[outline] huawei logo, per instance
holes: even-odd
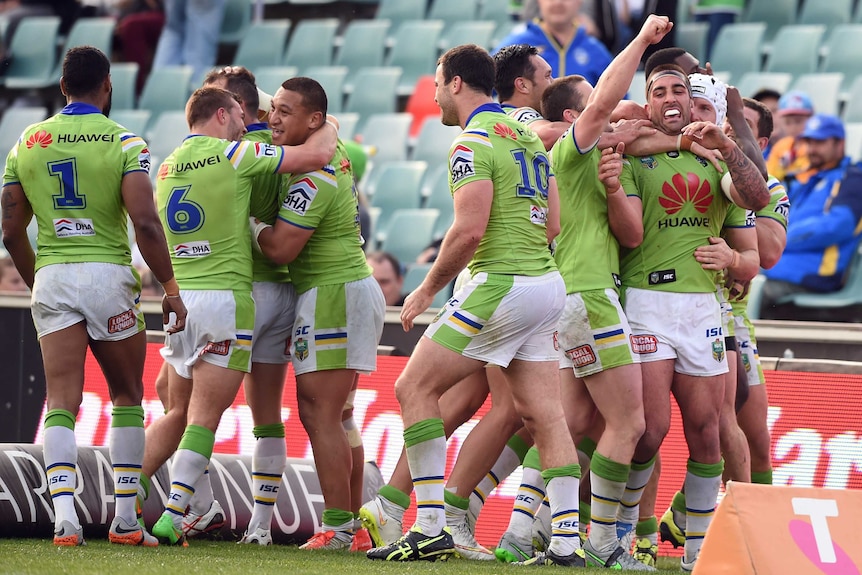
[[[26,142],[26,148],[31,149],[38,144],[42,149],[46,148],[53,142],[51,134],[43,130],[39,130],[31,135]]]
[[[510,138],[516,141],[517,137],[514,131],[508,126],[502,123],[496,123],[494,127],[494,133],[499,136],[503,138]]]
[[[680,211],[689,201],[699,213],[706,213],[713,200],[711,188],[709,181],[702,181],[695,173],[687,173],[686,175],[678,174],[674,175],[670,183],[665,182],[662,187],[662,195],[659,199],[659,203],[665,210],[668,215],[673,215]]]
[[[163,180],[165,179],[168,174],[169,170],[169,167],[167,163],[163,163],[160,167],[157,175],[158,179]]]

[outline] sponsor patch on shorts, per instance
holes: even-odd
[[[652,335],[632,335],[630,338],[632,349],[635,353],[642,354],[648,354],[657,352],[658,348],[658,340],[656,336]]]
[[[108,333],[117,333],[128,329],[135,326],[137,323],[137,319],[132,309],[130,309],[122,313],[109,318],[107,324]]]
[[[187,242],[173,246],[174,256],[178,258],[191,258],[208,256],[212,253],[209,242],[206,240],[199,241]]]
[[[201,353],[201,355],[208,353],[215,354],[213,355],[227,356],[229,352],[230,348],[230,340],[225,340],[218,342],[208,342]]]
[[[56,238],[61,238],[81,236],[95,236],[96,232],[93,226],[92,219],[84,218],[62,218],[53,220]]]
[[[595,352],[589,344],[587,344],[567,350],[566,353],[573,363],[575,367],[583,367],[595,363],[597,359]]]

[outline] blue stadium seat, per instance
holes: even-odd
[[[312,66],[302,72],[302,76],[310,77],[318,81],[322,86],[327,94],[328,102],[328,109],[330,113],[336,114],[342,111],[343,107],[343,85],[348,72],[347,68],[343,66]]]
[[[396,210],[407,209],[419,209],[421,202],[421,191],[420,186],[427,167],[425,162],[390,161],[380,165],[375,170],[375,187],[371,202],[372,206],[380,208],[381,212],[376,222],[377,230],[383,231],[387,229],[390,219]],[[378,241],[384,240],[385,232],[377,235]]]
[[[825,33],[825,26],[820,25],[800,26],[785,26],[780,29],[774,39],[771,52],[768,57],[764,71],[771,72],[786,72],[797,76],[816,72],[818,67],[820,43]]]
[[[434,74],[437,60],[438,40],[444,25],[443,21],[437,20],[404,21],[395,34],[387,65],[401,67],[402,73],[397,88],[397,94],[401,96],[407,96],[411,94],[419,77],[428,74]]]
[[[401,161],[406,160],[408,136],[411,119],[411,115],[404,113],[391,113],[387,114],[374,114],[360,119],[360,125],[356,129],[361,138],[362,143],[375,151],[370,160],[374,162]]]
[[[844,81],[841,88],[844,93],[848,91],[854,79],[862,74],[862,45],[859,41],[862,36],[862,24],[846,24],[836,26],[823,45],[825,55],[819,71],[824,72],[836,72],[844,74]]]
[[[60,18],[53,16],[28,17],[21,20],[15,30],[9,49],[12,60],[4,76],[0,80],[8,89],[32,89],[50,86],[55,80],[53,75],[57,60],[56,53]]]
[[[302,20],[298,23],[288,43],[283,59],[283,65],[297,66],[301,70],[313,66],[330,66],[332,62],[336,34],[339,22],[336,18]]]
[[[348,75],[345,81],[344,91],[348,94],[353,91],[354,79],[359,70],[365,67],[378,67],[383,65],[385,44],[390,24],[388,20],[354,20],[348,26],[342,39],[340,47],[334,61],[335,65],[348,67]]]
[[[380,249],[396,256],[400,262],[410,262],[415,261],[417,257],[432,241],[432,231],[438,215],[437,210],[425,209],[399,209],[392,216],[387,225],[385,238],[382,242]]]
[[[120,109],[130,109],[135,108],[136,93],[136,83],[139,70],[139,64],[131,62],[123,63],[112,63],[111,68],[112,96],[112,107]]]
[[[252,2],[248,0],[227,0],[225,5],[224,14],[220,30],[219,39],[220,43],[233,45],[237,44],[247,35],[251,24],[252,10]]]
[[[252,70],[266,66],[277,66],[282,64],[282,58],[291,24],[290,20],[266,20],[262,22],[252,24],[240,42],[233,60],[233,65],[240,65]]]
[[[713,70],[730,73],[730,79],[734,82],[748,72],[755,72],[760,71],[761,63],[761,48],[764,35],[767,27],[765,23],[759,22],[757,23],[745,23],[729,24],[722,27],[717,37],[711,53],[711,62]]]

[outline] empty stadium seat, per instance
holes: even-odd
[[[433,264],[429,263],[421,264],[413,263],[407,265],[407,270],[404,276],[401,293],[404,297],[419,287],[424,280]]]
[[[151,111],[151,126],[155,123],[164,111],[184,111],[189,95],[189,85],[192,73],[192,68],[188,66],[167,66],[157,69],[153,69],[148,77],[138,102],[138,108]]]
[[[397,30],[404,21],[421,20],[425,18],[426,6],[427,0],[381,0],[375,14],[375,19],[390,21],[390,34]]]
[[[788,73],[748,72],[741,77],[735,84],[740,94],[745,97],[750,97],[758,91],[765,88],[770,88],[775,90],[782,94],[787,91],[793,79],[792,75]]]
[[[260,68],[254,70],[256,85],[265,92],[273,96],[284,81],[298,75],[298,68],[294,66],[269,66]]]
[[[313,19],[303,20],[298,23],[288,43],[283,59],[283,65],[297,66],[301,70],[314,66],[330,66],[332,62],[335,38],[339,22],[335,17],[326,19]]]
[[[862,75],[862,45],[859,41],[862,36],[862,25],[856,24],[846,24],[835,27],[823,45],[825,55],[820,68],[820,72],[838,72],[844,74],[844,79],[841,90],[845,92],[849,90],[853,81],[857,76]]]
[[[421,21],[407,21],[402,23],[395,35],[393,45],[386,65],[399,67],[403,70],[395,93],[405,96],[410,95],[419,77],[423,75],[434,74],[436,67],[439,37],[443,27],[443,20],[423,20]]]
[[[410,128],[410,137],[413,138],[417,137],[422,126],[427,118],[434,117],[439,117],[441,113],[440,109],[435,100],[435,95],[436,89],[434,76],[430,75],[426,75],[419,78],[413,91],[406,104],[405,112],[410,113],[413,119]]]
[[[516,23],[512,16],[510,0],[481,0],[476,18],[478,21],[491,21],[495,22],[495,26],[507,26],[512,27]]]
[[[420,207],[421,201],[421,191],[420,186],[427,167],[427,162],[390,161],[376,167],[374,177],[375,181],[371,205],[382,209],[376,223],[378,231],[385,231],[391,217],[398,209],[416,209]],[[382,241],[385,236],[385,232],[377,235],[378,241]],[[428,232],[430,241],[431,228]]]
[[[719,32],[711,53],[711,62],[713,70],[728,72],[731,76],[731,81],[735,81],[746,73],[760,71],[761,61],[761,47],[766,27],[765,23],[760,22],[756,23],[744,23],[730,24],[723,26]]]
[[[385,45],[387,34],[390,24],[388,20],[354,20],[348,25],[334,61],[334,65],[345,66],[349,69],[344,87],[345,93],[351,93],[353,89],[355,76],[362,67],[378,67],[383,65]]]
[[[414,145],[411,155],[412,160],[426,161],[433,166],[447,163],[449,150],[454,139],[461,131],[460,126],[447,126],[442,124],[439,119],[431,117],[424,122]]]
[[[248,0],[227,0],[225,4],[224,13],[219,36],[219,42],[223,44],[229,44],[234,45],[239,43],[247,34],[251,24],[252,10],[252,3]]]
[[[822,74],[804,74],[796,78],[791,87],[792,90],[798,90],[807,94],[811,97],[814,109],[818,113],[837,115],[839,111],[839,98],[840,90],[843,80],[843,74],[837,73],[824,73]]]
[[[355,73],[355,88],[347,98],[345,111],[359,113],[361,118],[358,130],[362,134],[365,119],[372,114],[395,113],[397,106],[397,88],[401,73],[400,68],[392,67],[378,67],[374,68],[362,68]]]
[[[455,24],[456,22],[464,20],[473,20],[477,18],[478,12],[479,0],[432,0],[432,2],[427,17],[430,19],[439,19],[445,22],[447,27]]]
[[[647,100],[646,95],[646,79],[643,71],[637,71],[634,75],[628,91],[628,99],[629,99],[640,104],[645,104]]]
[[[151,114],[149,110],[131,109],[112,109],[110,113],[110,118],[127,129],[129,131],[143,137],[145,133]]]
[[[862,160],[862,122],[850,122],[845,124],[845,130],[846,134],[845,141],[845,154],[851,157],[852,161],[856,162]]]
[[[768,57],[764,71],[771,72],[786,72],[797,76],[816,72],[819,61],[819,47],[825,32],[825,26],[818,25],[803,26],[786,26],[780,29],[773,41],[772,49]]]
[[[302,72],[303,76],[310,77],[318,81],[322,86],[327,94],[328,102],[328,109],[330,113],[337,114],[343,109],[343,85],[348,72],[347,68],[343,66],[322,66],[324,67],[313,66]]]
[[[437,210],[425,209],[401,209],[393,213],[386,227],[385,237],[379,248],[394,255],[402,262],[414,262],[417,257],[431,242],[434,225],[438,216]]]
[[[130,109],[135,108],[136,93],[136,83],[139,70],[139,64],[131,62],[123,63],[112,63],[110,72],[112,85],[112,107],[120,109]]]
[[[829,0],[825,2],[817,0],[804,0],[803,4],[796,23],[802,25],[823,25],[830,29],[842,24],[846,24],[852,21],[854,0]]]
[[[175,111],[165,111],[153,122],[151,122],[152,127],[145,138],[152,154],[163,159],[173,152],[176,147],[180,146],[185,137],[189,135],[189,130],[186,120],[184,111]]]
[[[846,101],[842,114],[842,118],[845,123],[858,122],[862,122],[862,76],[858,76],[851,85],[849,92],[849,96]]]
[[[233,65],[240,65],[252,70],[266,66],[277,66],[282,64],[282,58],[291,24],[290,20],[266,20],[262,22],[252,24],[240,42],[233,60]]]
[[[4,76],[0,80],[8,89],[29,89],[49,86],[55,81],[53,74],[57,62],[56,53],[60,18],[53,16],[28,17],[21,20],[14,32],[9,50],[12,60]]]
[[[337,119],[339,123],[339,137],[343,140],[352,140],[355,134],[355,130],[359,121],[359,114],[354,113],[343,112],[338,114]]]
[[[453,47],[464,44],[475,44],[489,49],[493,48],[492,42],[494,32],[499,23],[490,20],[467,20],[458,22],[444,30],[441,35],[439,46],[443,52]]]
[[[4,162],[9,152],[16,143],[25,129],[32,124],[42,121],[47,117],[48,113],[47,109],[43,107],[14,107],[7,108],[0,120],[0,152]]]
[[[762,42],[769,45],[781,27],[795,24],[797,16],[797,6],[798,0],[748,0],[747,8],[742,17],[741,21],[747,23],[765,23],[765,28]]]
[[[707,44],[707,40],[709,29],[709,24],[705,22],[687,22],[675,25],[676,40],[675,45],[684,49],[702,62],[706,63]]]
[[[408,135],[411,118],[407,113],[390,113],[388,114],[373,114],[367,117],[364,122],[360,119],[361,126],[357,127],[357,133],[361,135],[360,141],[374,150],[371,160],[377,163],[389,161],[401,161],[406,159]]]

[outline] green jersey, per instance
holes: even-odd
[[[38,225],[36,270],[46,265],[62,263],[97,262],[132,265],[126,213],[121,190],[123,176],[138,171],[149,172],[150,156],[145,141],[103,115],[96,107],[87,104],[75,103],[68,105],[57,115],[28,127],[8,155],[4,176],[4,185],[20,183],[32,208]]]
[[[360,231],[358,209],[358,197],[349,160],[343,144],[339,141],[336,152],[329,164],[317,171],[295,175],[286,182],[286,194],[279,209],[278,218],[294,226],[314,231],[297,257],[290,265],[291,278],[298,293],[303,293],[315,287],[356,281],[370,276],[372,271],[365,258]]]
[[[561,232],[557,239],[555,259],[569,294],[600,289],[617,289],[619,278],[619,243],[609,228],[606,190],[598,178],[598,165],[601,153],[594,143],[589,149],[581,151],[574,140],[574,123],[555,144],[551,151],[552,168],[558,182],[561,208]]]
[[[250,205],[250,215],[261,221],[271,225],[275,223],[281,201],[282,176],[278,174],[266,174],[255,177],[253,184]],[[253,281],[265,282],[286,283],[290,282],[289,266],[276,264],[256,249],[252,249]],[[250,141],[271,144],[272,139],[271,131],[266,128],[266,124],[253,124],[247,127],[248,131],[244,139]]]
[[[493,197],[487,228],[468,266],[472,275],[482,272],[513,275],[538,276],[557,269],[547,245],[546,230],[548,186],[552,175],[549,161],[541,141],[532,130],[506,115],[498,104],[485,104],[476,109],[468,120],[465,128],[452,144],[449,156],[449,184],[453,195],[463,186],[474,181],[491,180],[493,184]]]
[[[251,191],[255,176],[276,173],[283,159],[283,148],[258,142],[233,142],[205,136],[194,135],[186,138],[182,145],[172,152],[160,167],[157,179],[157,204],[164,227],[177,281],[183,289],[251,291],[252,278],[251,237],[248,222]]]
[[[719,237],[722,227],[742,227],[746,225],[745,211],[727,200],[720,186],[721,174],[706,160],[686,151],[665,153],[649,156],[624,158],[621,185],[628,195],[636,195],[642,199],[644,236],[642,244],[633,250],[625,250],[621,260],[622,284],[627,287],[685,293],[706,293],[715,291],[717,272],[703,269],[693,256],[696,247],[709,245],[708,237]]]

